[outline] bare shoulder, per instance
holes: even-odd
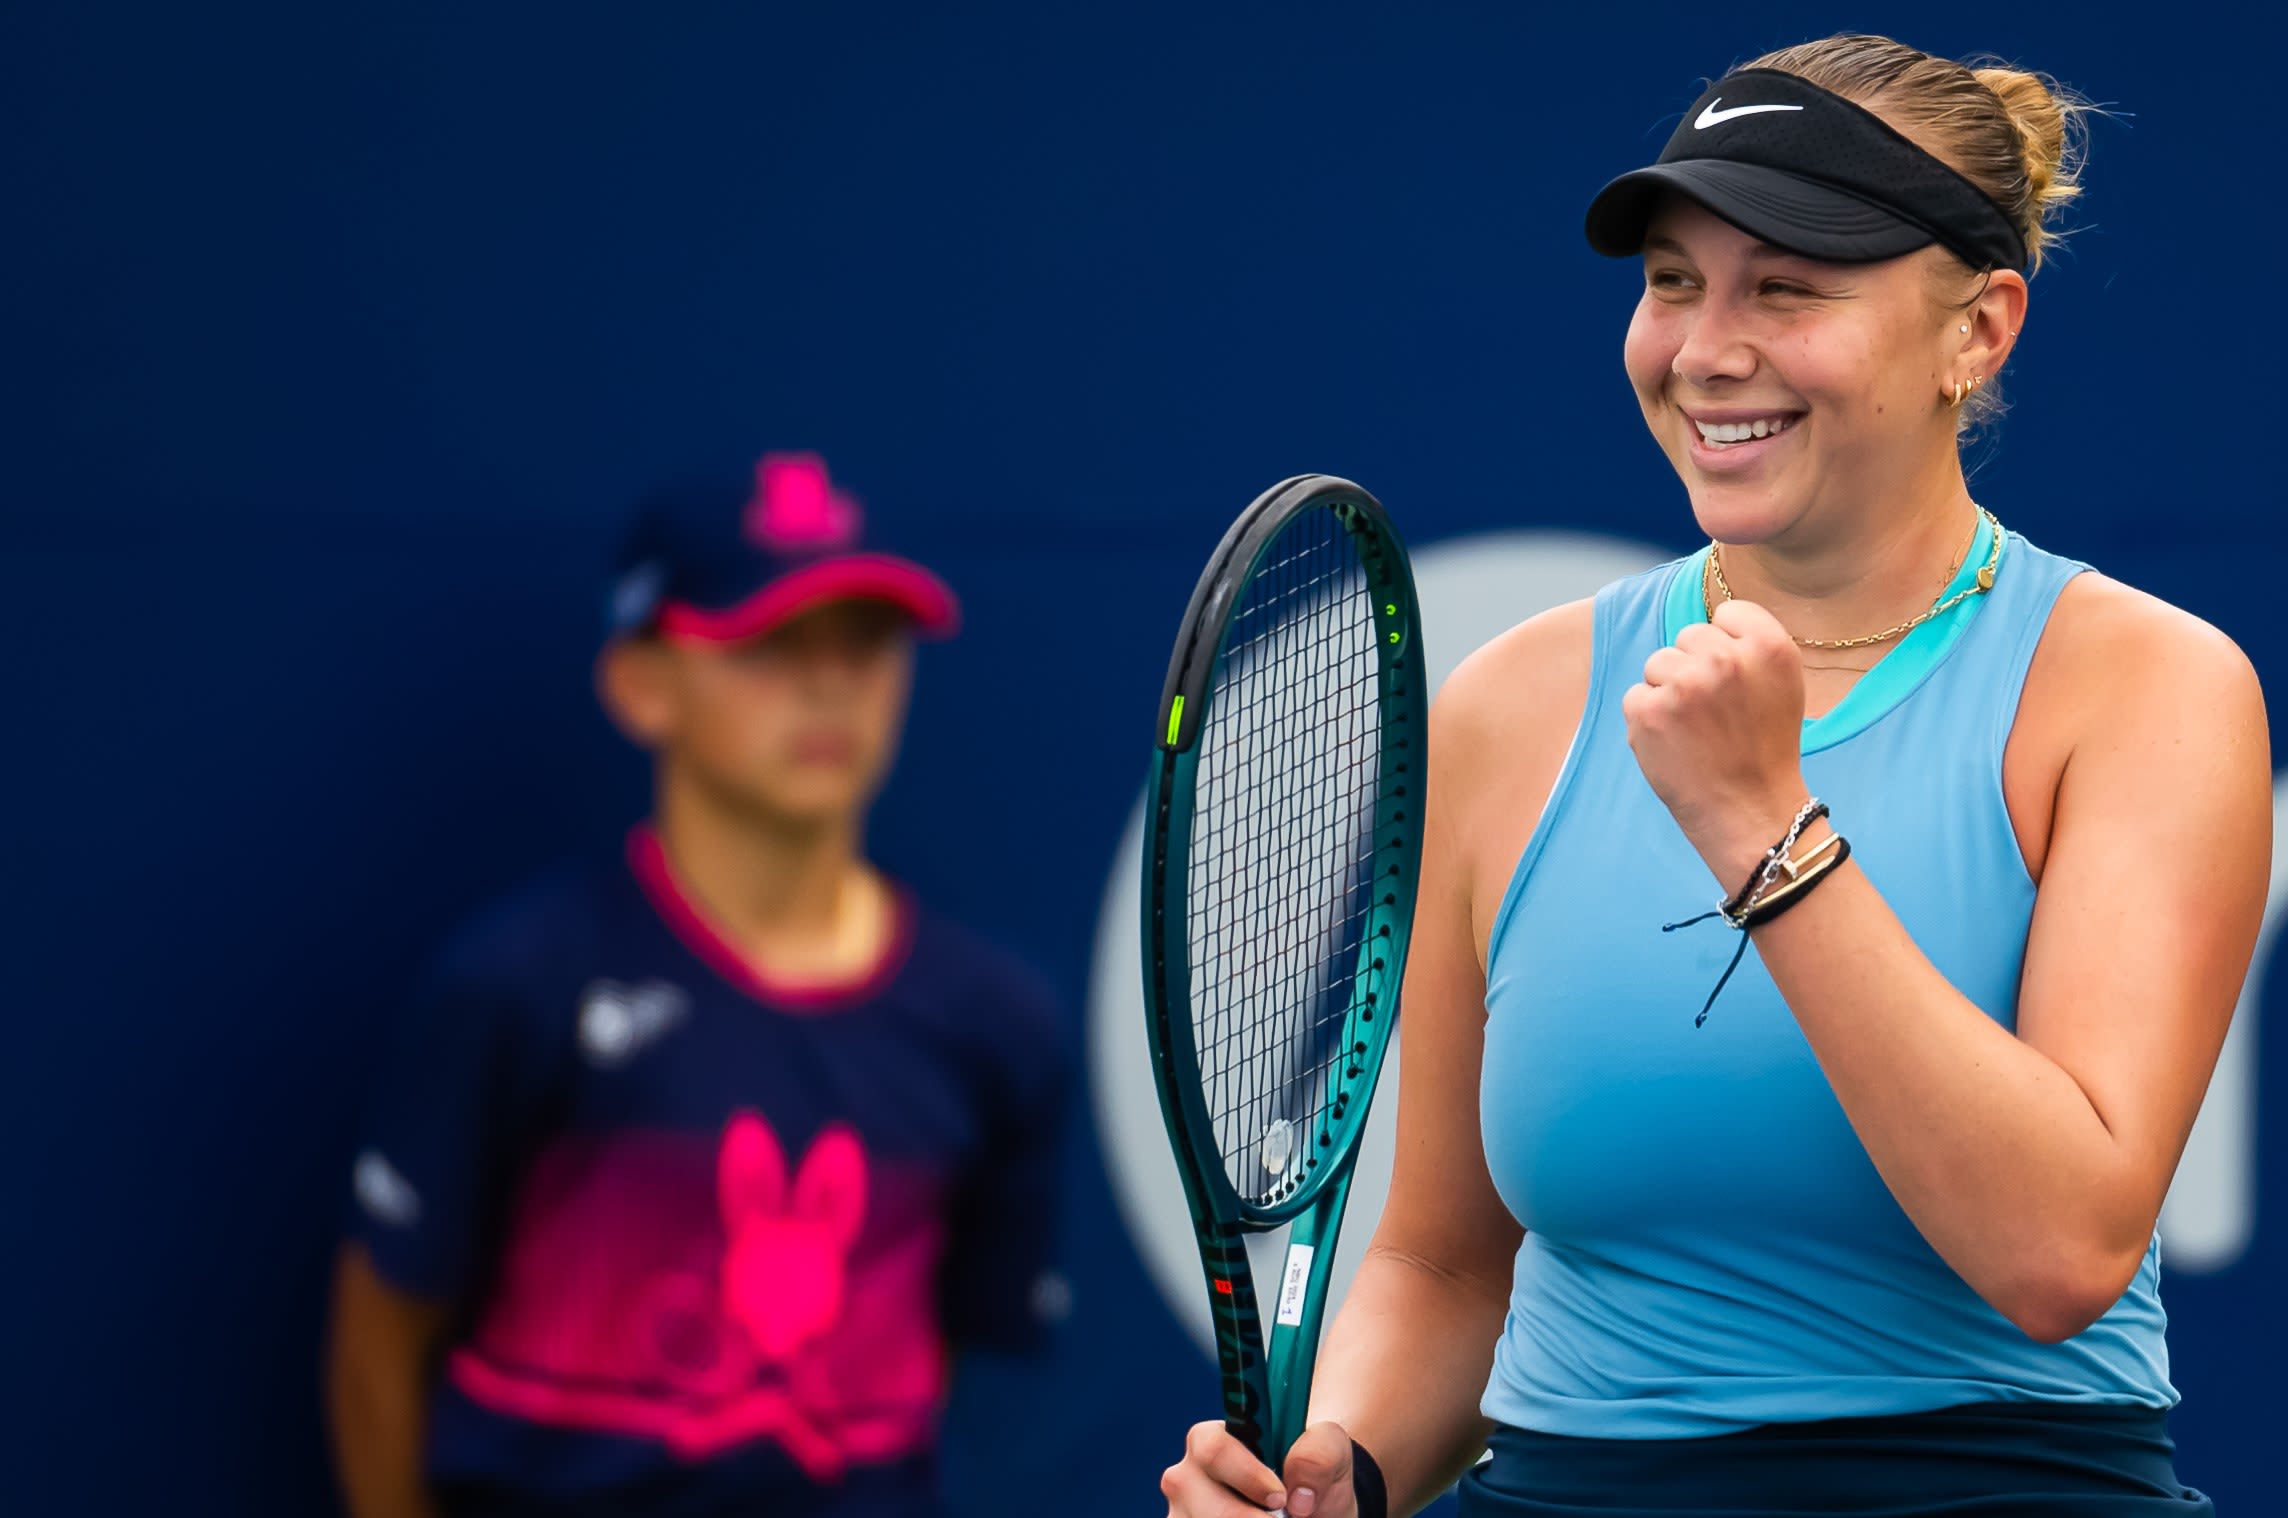
[[[1590,681],[1594,602],[1583,600],[1555,607],[1521,623],[1475,651],[1449,677],[1430,712],[1431,809],[1453,850],[1463,905],[1482,969],[1495,907],[1552,791],[1584,709]]]
[[[1474,651],[1452,672],[1432,706],[1433,733],[1448,732],[1458,741],[1500,739],[1522,726],[1546,726],[1553,708],[1564,705],[1566,739],[1587,695],[1595,603],[1585,599],[1560,605],[1521,622]]]
[[[2051,611],[2021,692],[2005,760],[2003,788],[2024,861],[2036,882],[2042,881],[2071,775],[2109,797],[2118,786],[2133,794],[2198,782],[2248,797],[2262,792],[2268,812],[2272,778],[2262,693],[2247,657],[2220,630],[2157,597],[2092,572],[2069,580]]]
[[[2196,723],[2206,732],[2254,723],[2261,732],[2264,716],[2263,696],[2256,672],[2244,652],[2224,633],[2192,613],[2135,588],[2093,572],[2076,576],[2061,592],[2029,673],[2029,692],[2078,719],[2074,724],[2084,738],[2150,722]]]

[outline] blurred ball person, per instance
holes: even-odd
[[[1029,973],[926,909],[866,861],[862,823],[890,764],[909,697],[914,639],[951,633],[958,607],[940,579],[912,562],[862,549],[860,512],[812,455],[770,455],[747,477],[663,492],[645,505],[623,563],[598,685],[616,725],[656,757],[656,816],[628,837],[624,858],[546,879],[480,919],[443,958],[380,1086],[353,1174],[354,1218],[337,1269],[327,1381],[338,1468],[354,1518],[426,1515],[911,1515],[937,1511],[934,1439],[953,1348],[1031,1349],[1056,1305],[1048,1249],[1064,1076],[1059,1025]]]

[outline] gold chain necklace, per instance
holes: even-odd
[[[1971,540],[1950,565],[1941,583],[1942,598],[1914,617],[1878,633],[1845,639],[1818,639],[1790,637],[1800,647],[1830,650],[1844,650],[1875,645],[1898,638],[1949,610],[1971,595],[1986,593],[1992,589],[2003,549],[2003,531],[1993,513],[1978,505],[1979,517],[1993,529],[1989,557],[1978,571],[1974,583],[1948,597],[1943,595],[1945,586],[1952,583],[1977,536],[1975,523]],[[1703,583],[1704,612],[1712,618],[1717,601],[1711,597],[1709,579],[1726,603],[1734,598],[1721,568],[1720,546],[1712,542]]]

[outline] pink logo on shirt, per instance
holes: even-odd
[[[854,499],[832,486],[823,458],[811,453],[774,453],[764,455],[756,467],[756,489],[745,511],[745,530],[750,540],[775,553],[836,551],[848,548],[856,541],[862,516]]]
[[[784,1155],[775,1135],[757,1113],[743,1110],[728,1125],[717,1163],[721,1219],[729,1241],[721,1269],[722,1308],[766,1361],[781,1362],[834,1327],[843,1314],[845,1265],[865,1213],[867,1181],[864,1154],[853,1131],[833,1124],[819,1133],[790,1187]]]
[[[878,1185],[856,1132],[838,1123],[821,1128],[791,1170],[780,1139],[759,1112],[738,1111],[713,1145],[694,1146],[700,1135],[636,1134],[569,1140],[543,1156],[526,1188],[495,1294],[471,1343],[452,1356],[455,1382],[476,1401],[529,1421],[659,1439],[677,1458],[700,1461],[760,1437],[775,1441],[814,1481],[834,1481],[850,1464],[895,1459],[927,1444],[942,1396],[946,1358],[935,1315],[935,1279],[945,1237],[933,1186]]]

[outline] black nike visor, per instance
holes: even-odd
[[[1750,68],[1718,80],[1688,111],[1655,164],[1614,178],[1592,201],[1586,219],[1587,240],[1598,253],[1619,257],[1638,255],[1663,195],[1680,194],[1750,235],[1786,251],[1832,263],[1868,263],[1894,258],[1937,242],[1975,269],[2023,268],[2026,242],[2013,221],[1979,187],[1864,108],[1785,71]]]

